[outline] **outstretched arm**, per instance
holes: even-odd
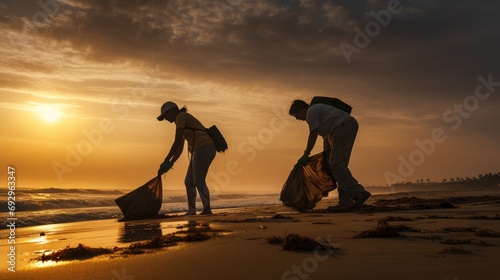
[[[308,139],[307,146],[305,152],[307,152],[309,154],[313,149],[317,140],[319,131],[319,128],[318,128],[311,131],[310,131]]]
[[[182,142],[177,149],[177,150],[174,154],[171,160],[170,161],[172,164],[175,163],[182,153],[183,152],[184,144],[185,140],[183,139],[182,138]]]
[[[311,131],[309,135],[306,149],[304,152],[303,156],[298,160],[298,164],[303,165],[303,166],[306,165],[309,159],[309,156],[316,142],[318,135],[318,133],[319,129],[314,129],[316,130]]]
[[[176,131],[174,143],[173,143],[169,153],[162,164],[161,164],[159,169],[158,172],[158,176],[160,176],[171,169],[174,163],[179,157],[182,153],[183,148],[185,139],[183,138],[184,128],[177,128]]]
[[[165,160],[169,161],[173,164],[180,156],[181,155],[183,150],[184,142],[185,141],[183,137],[184,133],[184,128],[177,128],[176,130],[174,142]]]

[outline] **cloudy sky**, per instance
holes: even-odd
[[[304,150],[307,137],[307,125],[286,115],[291,101],[298,98],[308,101],[315,95],[338,97],[354,107],[352,114],[359,120],[360,128],[350,164],[354,176],[365,185],[386,185],[398,180],[412,181],[429,178],[434,181],[500,171],[499,128],[500,50],[500,1],[429,0],[397,1],[302,0],[278,1],[222,0],[218,1],[100,0],[21,1],[1,0],[0,5],[0,117],[2,125],[0,140],[1,163],[16,167],[18,187],[135,188],[153,177],[173,141],[174,125],[156,120],[161,105],[168,99],[184,106],[207,126],[217,124],[226,136],[231,150],[217,157],[207,178],[212,191],[260,190],[279,191],[293,166]],[[165,177],[165,188],[182,188],[188,159],[186,153]],[[322,151],[319,141],[314,152]]]

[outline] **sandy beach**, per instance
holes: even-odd
[[[8,262],[2,262],[1,279],[222,279],[447,279],[498,279],[500,272],[498,261],[500,254],[500,191],[493,189],[486,190],[453,192],[448,191],[399,193],[387,195],[374,195],[367,201],[369,205],[354,212],[342,213],[327,213],[325,209],[336,203],[336,199],[326,199],[320,202],[313,212],[299,213],[280,205],[214,211],[214,215],[182,217],[178,216],[162,219],[127,222],[107,220],[41,226],[18,230],[16,272],[8,272]],[[130,244],[186,229],[190,225],[208,225],[213,232],[209,240],[193,242],[180,241],[161,248],[147,250],[140,253],[132,253],[121,250],[88,259],[56,262],[35,260],[45,251],[77,246],[81,244],[94,248],[127,248]],[[284,237],[290,234],[296,234],[316,240],[329,246],[305,251],[293,251],[283,250],[283,244],[269,244],[267,239],[273,237]],[[392,237],[374,237],[369,235],[383,232],[384,225],[400,236]],[[2,255],[6,258],[7,248],[2,241]],[[364,232],[379,227],[374,233]],[[447,203],[435,203],[441,200]]]

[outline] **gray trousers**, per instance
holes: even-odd
[[[358,195],[364,192],[364,188],[352,175],[348,167],[352,150],[358,130],[358,123],[354,117],[351,118],[335,128],[332,133],[328,138],[331,148],[330,160],[329,161],[332,174],[337,182],[338,186],[339,198],[340,203],[351,203],[352,201],[357,199]]]
[[[192,212],[196,210],[196,190],[198,190],[204,209],[210,209],[210,195],[208,187],[206,183],[206,177],[210,166],[216,154],[215,146],[212,144],[203,147],[193,152],[185,179],[185,183],[188,201],[189,211]]]

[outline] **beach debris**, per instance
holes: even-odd
[[[254,237],[250,238],[246,238],[243,240],[250,241],[255,240],[259,240],[263,238],[261,237]]]
[[[384,200],[379,206],[377,201],[376,203],[377,205],[367,205],[365,204],[358,208],[348,207],[337,205],[330,206],[325,209],[321,209],[313,210],[310,212],[319,213],[350,213],[354,212],[361,213],[367,213],[388,212],[393,211],[416,210],[444,209],[453,208],[458,208],[449,202],[445,201],[441,201],[437,203],[433,202],[425,203],[412,203],[408,204],[400,203],[399,204],[400,200],[395,200],[397,203],[390,204],[388,201],[393,201],[391,200]],[[401,200],[405,203],[412,200]],[[423,200],[419,199],[415,201],[419,202]]]
[[[437,204],[437,208],[442,209],[457,208],[457,207],[448,201],[442,201]]]
[[[288,216],[284,216],[280,214],[277,214],[271,217],[264,217],[252,218],[240,220],[235,219],[231,220],[214,220],[211,222],[228,223],[237,223],[256,222],[272,222],[270,221],[279,222],[299,222],[299,220],[295,219],[292,217]]]
[[[470,239],[442,239],[444,240],[440,240],[439,243],[443,244],[456,245],[467,245],[472,244],[472,240]]]
[[[175,241],[171,240],[167,241],[163,236],[158,236],[148,241],[134,243],[129,246],[129,249],[148,249],[161,248],[167,246],[167,244],[170,244],[176,242],[177,240]]]
[[[412,236],[412,237],[420,239],[429,240],[441,240],[443,237],[440,235],[425,235],[421,236]]]
[[[479,237],[500,237],[500,232],[496,232],[492,230],[488,229],[479,229],[475,231],[475,235]]]
[[[228,231],[213,229],[207,224],[190,223],[185,229],[169,234],[157,236],[148,241],[134,243],[127,247],[101,248],[103,247],[94,248],[79,244],[77,248],[72,248],[69,246],[62,250],[58,250],[48,254],[43,253],[37,260],[42,262],[47,261],[79,260],[92,258],[98,256],[118,253],[123,255],[134,254],[141,254],[166,247],[174,246],[180,242],[197,242],[207,240],[223,232],[227,232]]]
[[[476,232],[478,229],[478,227],[477,227],[471,226],[473,227],[447,227],[440,230],[438,232],[444,233],[457,232]]]
[[[482,240],[474,239],[461,239],[445,238],[441,235],[425,235],[423,236],[411,236],[414,238],[429,240],[435,241],[441,244],[456,245],[471,245],[484,247],[489,246],[497,246],[486,242]]]
[[[267,229],[267,226],[261,225],[260,224],[259,229]]]
[[[322,245],[316,241],[308,237],[304,237],[297,234],[288,234],[284,239],[283,246],[283,250],[298,251],[306,251],[315,250],[319,248],[323,248],[323,245]]]
[[[414,196],[408,197],[404,197],[393,199],[379,199],[373,204],[378,205],[434,205],[438,206],[443,202],[448,202],[440,205],[442,207],[449,207],[450,205],[461,204],[479,203],[490,202],[496,202],[500,201],[500,196],[484,195],[486,196],[461,196],[441,198],[419,198]]]
[[[312,224],[321,225],[330,225],[334,223],[328,221],[326,222],[312,222]]]
[[[40,231],[40,236],[46,236],[46,233],[42,231],[41,233]]]
[[[195,242],[204,241],[209,239],[217,235],[222,232],[227,232],[223,230],[212,229],[209,224],[190,223],[187,225],[179,228],[184,228],[174,233],[168,234],[161,236],[156,237],[149,241],[135,243],[129,246],[129,249],[155,249],[172,246],[176,245],[179,242]]]
[[[456,219],[456,217],[448,216],[432,215],[427,215],[425,216],[419,216],[415,219]]]
[[[432,215],[420,216],[416,218],[419,219],[461,219],[480,220],[500,220],[500,216],[497,214],[496,214],[492,216],[481,215],[467,216],[459,217],[461,216],[448,216]]]
[[[288,217],[286,217],[280,214],[277,214],[273,216],[272,215],[271,219],[292,219],[294,218]]]
[[[278,244],[282,244],[284,241],[284,237],[272,236],[273,237],[266,238],[266,241],[270,244],[276,245]]]
[[[98,247],[100,248],[93,248],[80,244],[76,247],[72,248],[68,246],[64,249],[54,251],[49,254],[43,254],[37,259],[43,262],[48,261],[59,261],[80,260],[87,259],[102,255],[114,253],[113,249]]]
[[[484,215],[471,216],[463,217],[463,219],[467,219],[480,220],[500,220],[500,215],[499,217],[498,213],[491,217]]]
[[[392,221],[414,221],[414,219],[410,218],[403,217],[397,216],[388,216],[384,218],[381,219],[387,222]]]
[[[339,248],[331,244],[324,240],[317,241],[311,238],[302,236],[298,234],[288,234],[283,237],[273,236],[265,239],[269,244],[278,245],[282,245],[282,249],[288,251],[302,251],[325,250],[338,250]]]
[[[439,254],[457,254],[468,255],[473,254],[473,252],[468,250],[466,250],[461,247],[449,247],[451,248],[446,248],[440,251]]]
[[[495,246],[482,240],[468,239],[443,239],[439,241],[440,244],[457,245],[472,245],[485,247],[488,246]]]
[[[427,199],[415,197],[401,197],[403,198],[391,199],[382,199],[375,202],[374,204],[378,206],[391,206],[397,208],[401,210],[417,210],[440,209],[444,209],[457,208],[452,202],[450,198],[442,199]]]
[[[403,225],[390,225],[386,220],[380,219],[378,223],[377,227],[367,230],[361,232],[353,236],[353,238],[382,238],[401,237],[405,237],[399,233],[402,232],[420,232],[422,231]]]

